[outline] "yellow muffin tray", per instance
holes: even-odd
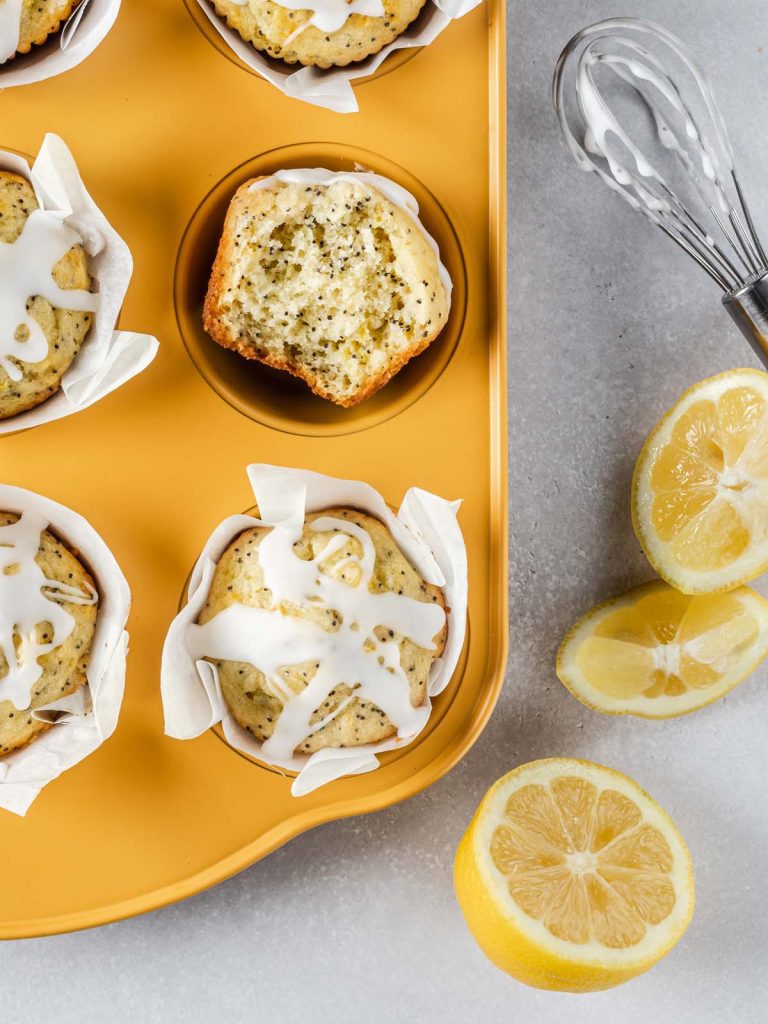
[[[0,95],[0,147],[36,154],[45,131],[60,133],[74,153],[86,185],[133,250],[136,268],[122,318],[133,329],[158,335],[161,353],[149,370],[114,394],[74,417],[0,440],[0,480],[44,493],[84,514],[110,545],[132,586],[131,646],[125,702],[117,731],[96,753],[45,788],[24,819],[0,810],[0,938],[28,937],[83,928],[141,913],[193,894],[248,866],[304,830],[330,820],[377,810],[413,795],[442,776],[469,750],[493,709],[503,678],[507,647],[504,8],[492,0],[453,24],[430,46],[357,88],[361,113],[341,116],[290,99],[222,55],[195,23],[183,0],[129,0],[108,38],[83,65],[49,82],[10,90]],[[460,515],[469,556],[469,636],[461,663],[448,689],[436,699],[431,723],[413,745],[386,755],[374,773],[335,782],[297,800],[289,795],[290,779],[237,755],[212,731],[191,742],[165,738],[159,688],[160,652],[186,578],[207,536],[220,520],[253,504],[244,468],[251,461],[304,467],[369,482],[394,506],[412,484],[464,502]],[[458,288],[452,321],[439,339],[368,406],[347,413],[327,407],[292,383],[212,348],[198,330],[201,290],[228,196],[242,180],[276,165],[366,166],[402,181],[421,201],[425,225],[440,241]]]

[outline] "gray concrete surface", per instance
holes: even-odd
[[[371,817],[324,827],[291,843],[250,871],[182,905],[89,933],[0,946],[3,1018],[16,1024],[240,1021],[381,1024],[385,1022],[628,1024],[758,1024],[766,1019],[768,920],[766,756],[767,669],[718,705],[682,720],[660,723],[607,719],[588,712],[566,694],[553,674],[554,651],[565,628],[589,605],[651,575],[630,529],[627,489],[636,452],[658,416],[688,384],[713,372],[754,361],[718,307],[718,296],[703,275],[594,180],[578,174],[559,146],[549,102],[549,79],[559,47],[579,26],[618,11],[658,18],[689,41],[710,70],[734,135],[742,172],[758,221],[768,225],[768,103],[768,16],[756,0],[639,0],[614,6],[599,0],[510,0],[510,311],[511,656],[505,692],[486,732],[463,763],[441,782],[408,803]],[[580,998],[529,991],[496,971],[474,946],[452,897],[451,864],[456,841],[481,795],[495,778],[518,762],[554,754],[582,756],[615,766],[639,780],[679,820],[697,866],[698,909],[689,933],[674,953],[652,973],[610,993]]]

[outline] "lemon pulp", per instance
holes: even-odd
[[[509,893],[525,913],[541,922],[553,936],[576,944],[594,941],[605,947],[623,949],[641,942],[649,924],[658,924],[668,916],[675,905],[675,890],[669,876],[674,862],[669,846],[659,829],[644,822],[636,804],[611,788],[599,792],[592,782],[573,776],[560,776],[547,785],[531,784],[513,793],[506,805],[503,822],[494,829],[490,850],[493,863],[506,879]]]
[[[687,713],[718,699],[749,675],[768,654],[768,601],[747,586],[723,594],[685,595],[660,580],[632,590],[592,610],[568,632],[558,653],[557,672],[560,679],[579,700],[596,710],[611,713],[627,713],[654,718],[662,718]]]

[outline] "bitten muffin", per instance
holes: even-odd
[[[412,358],[428,347],[447,322],[451,299],[435,247],[417,220],[374,187],[378,176],[333,175],[317,171],[328,176],[325,184],[271,177],[263,182],[248,182],[237,191],[229,207],[204,306],[204,329],[219,345],[301,378],[315,394],[346,408],[360,404],[381,388]]]
[[[32,716],[32,711],[75,692],[87,682],[86,673],[96,624],[98,596],[93,579],[74,553],[47,529],[40,534],[40,542],[35,561],[46,578],[77,589],[85,598],[90,597],[93,603],[74,603],[61,596],[55,602],[74,619],[74,628],[64,642],[37,658],[43,672],[32,686],[29,707],[21,710],[5,697],[9,664],[0,638],[0,758],[20,749],[52,727],[51,723],[40,721]],[[39,645],[49,642],[51,623],[42,618],[35,628],[35,640]],[[2,527],[18,521],[19,517],[13,513],[0,512],[0,542],[2,542]],[[0,607],[0,619],[7,623],[14,607]],[[21,639],[11,626],[12,640],[15,653],[21,647]],[[6,572],[11,581],[5,593],[13,600],[13,574]]]
[[[397,38],[416,19],[426,0],[383,0],[360,5],[367,11],[376,10],[376,16],[356,12],[360,6],[353,0],[347,0],[349,13],[324,10],[321,0],[306,9],[296,9],[272,0],[212,0],[215,10],[242,39],[270,56],[289,63],[320,67],[345,66],[374,54]]]
[[[13,380],[0,363],[0,419],[6,419],[39,405],[59,389],[62,377],[77,355],[92,323],[92,314],[85,312],[55,308],[43,296],[29,296],[25,307],[44,332],[48,345],[48,354],[41,362],[27,362],[17,359],[12,360],[22,374],[22,380]],[[17,241],[30,214],[39,207],[33,188],[27,180],[13,173],[0,170],[0,241],[9,244]],[[54,267],[52,276],[55,283],[63,290],[91,290],[87,256],[81,244],[76,244]]]
[[[311,524],[321,516],[345,520],[367,532],[373,544],[375,559],[368,589],[371,593],[403,595],[420,602],[445,606],[441,589],[424,581],[397,546],[389,530],[380,521],[357,510],[339,508],[307,514],[300,538],[293,544],[293,553],[306,562],[320,557],[320,572],[344,581],[351,588],[362,584],[357,560],[363,557],[363,548],[357,536],[349,535],[340,549],[323,560],[322,552],[339,531],[311,530]],[[312,620],[330,634],[340,629],[337,609],[308,602],[300,606],[274,603],[271,592],[264,587],[264,575],[259,560],[259,546],[271,530],[263,526],[245,531],[232,542],[218,562],[205,605],[198,618],[199,626],[211,621],[219,612],[236,604],[265,609],[279,607],[283,615]],[[396,727],[384,711],[373,703],[353,696],[353,688],[360,680],[341,679],[321,701],[309,720],[311,726],[329,717],[325,725],[300,740],[294,752],[307,755],[327,747],[352,747],[374,743],[395,735]],[[237,722],[262,742],[273,734],[284,707],[259,669],[247,662],[208,659],[217,666],[222,695]],[[430,668],[444,650],[447,628],[444,614],[442,627],[433,639],[434,650],[428,650],[382,623],[373,630],[377,640],[396,643],[399,650],[399,664],[407,682],[411,706],[415,708],[425,704]],[[296,695],[312,683],[319,665],[305,662],[280,668],[280,677]]]
[[[20,19],[18,30],[18,41],[15,54],[28,54],[34,45],[42,45],[48,38],[59,30],[62,25],[82,0],[21,0]],[[13,4],[14,0],[0,0],[0,8],[5,4]]]

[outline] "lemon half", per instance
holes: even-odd
[[[488,957],[500,968],[525,984],[544,989],[586,992],[613,987],[649,969],[670,951],[686,930],[694,908],[694,889],[691,859],[681,836],[671,819],[636,783],[616,771],[588,762],[563,758],[536,761],[519,767],[500,779],[486,794],[457,850],[454,875],[457,897],[472,934]]]
[[[635,531],[647,557],[661,577],[687,594],[726,591],[757,577],[768,568],[768,373],[750,369],[737,369],[705,380],[689,389],[652,431],[637,461],[634,475],[632,509]]]
[[[660,580],[635,588],[595,608],[575,624],[563,640],[557,658],[557,676],[578,700],[597,711],[612,714],[632,714],[649,718],[665,718],[688,713],[717,700],[746,678],[768,654],[768,600],[745,586],[724,594],[686,596]]]

